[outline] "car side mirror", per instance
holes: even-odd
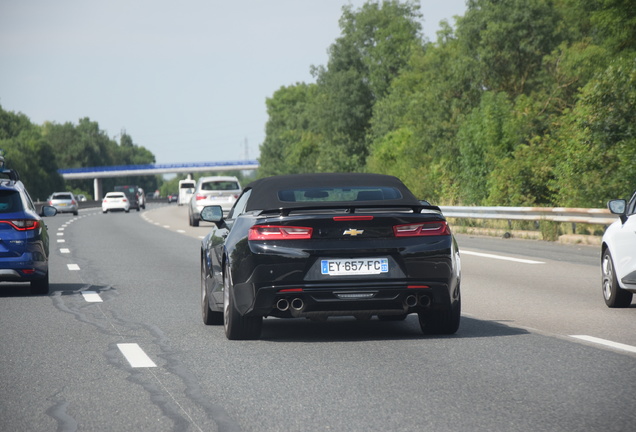
[[[54,207],[45,205],[41,207],[40,216],[47,217],[51,217],[56,215],[58,210]]]
[[[609,201],[607,205],[611,213],[618,215],[624,224],[627,218],[625,213],[627,204],[626,200],[622,199],[615,199]]]
[[[200,213],[200,219],[204,221],[211,222],[215,223],[218,227],[222,227],[225,223],[224,221],[223,210],[221,206],[217,205],[207,206],[202,209]]]

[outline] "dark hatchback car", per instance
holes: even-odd
[[[457,244],[439,208],[419,201],[398,178],[374,174],[328,174],[324,173],[277,176],[257,180],[245,187],[226,219],[220,206],[208,206],[201,211],[201,219],[216,224],[201,243],[201,291],[203,322],[208,325],[224,324],[227,339],[256,339],[260,337],[264,317],[325,319],[330,316],[353,316],[359,319],[368,319],[375,316],[384,321],[404,320],[411,313],[418,314],[421,330],[426,334],[453,334],[460,325],[460,260]]]
[[[32,294],[49,294],[49,272],[48,268],[49,250],[49,238],[47,228],[43,221],[41,216],[53,216],[58,212],[53,206],[42,206],[42,212],[38,213],[24,185],[19,181],[0,179],[0,282],[29,282]]]

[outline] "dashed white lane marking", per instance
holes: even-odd
[[[62,236],[65,234],[63,232],[59,232],[55,234],[57,234],[57,236]]]
[[[544,262],[524,259],[515,258],[504,256],[477,252],[469,251],[462,249],[460,251],[460,255],[463,254],[476,256],[495,259],[510,261],[529,264],[544,264]]]
[[[66,248],[61,248],[60,251],[60,253],[70,253],[70,249]]]
[[[81,293],[85,300],[85,301],[90,302],[103,302],[102,298],[99,295],[99,294],[93,291],[82,291]]]
[[[629,345],[624,344],[615,342],[608,340],[586,335],[571,335],[571,337],[602,345],[621,350],[627,351],[632,353],[636,353],[636,347]]]
[[[68,270],[75,271],[81,270],[80,269],[80,267],[76,264],[67,264]]]
[[[65,228],[64,227],[60,227],[59,229],[58,227],[58,231],[64,231]]]
[[[156,365],[137,344],[133,343],[123,343],[117,345],[119,349],[132,367],[156,367]]]
[[[57,243],[65,243],[65,239],[57,239]]]
[[[164,226],[162,227],[167,229],[171,227],[168,225],[162,225]]]
[[[180,233],[185,233],[186,231],[181,229],[177,229],[179,230],[175,230]]]

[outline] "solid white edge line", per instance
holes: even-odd
[[[122,344],[117,344],[117,346],[132,367],[156,367],[156,365],[136,343],[120,343]]]
[[[103,301],[99,295],[99,294],[93,291],[82,291],[81,293],[85,300],[85,301],[90,302],[103,302]]]
[[[636,347],[608,340],[586,335],[570,335],[570,337],[575,338],[602,345],[621,350],[627,351],[632,353],[636,353]]]
[[[468,251],[460,248],[460,255],[463,254],[476,256],[495,259],[510,261],[529,264],[544,264],[544,262],[515,258],[509,257],[491,254]]]

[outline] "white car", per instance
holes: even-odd
[[[227,214],[242,191],[241,186],[237,177],[231,176],[214,176],[210,177],[201,177],[197,182],[194,193],[190,199],[189,206],[189,222],[190,226],[198,226],[200,219],[200,212],[205,206],[216,205],[220,205],[226,215]]]
[[[609,308],[624,308],[630,306],[633,294],[636,293],[636,191],[629,202],[622,199],[616,199],[608,202],[608,207],[611,212],[618,215],[619,219],[608,227],[603,237],[601,258],[602,280],[602,286],[605,302]]]
[[[108,192],[102,201],[102,212],[106,213],[109,211],[119,211],[130,212],[130,202],[124,192]]]

